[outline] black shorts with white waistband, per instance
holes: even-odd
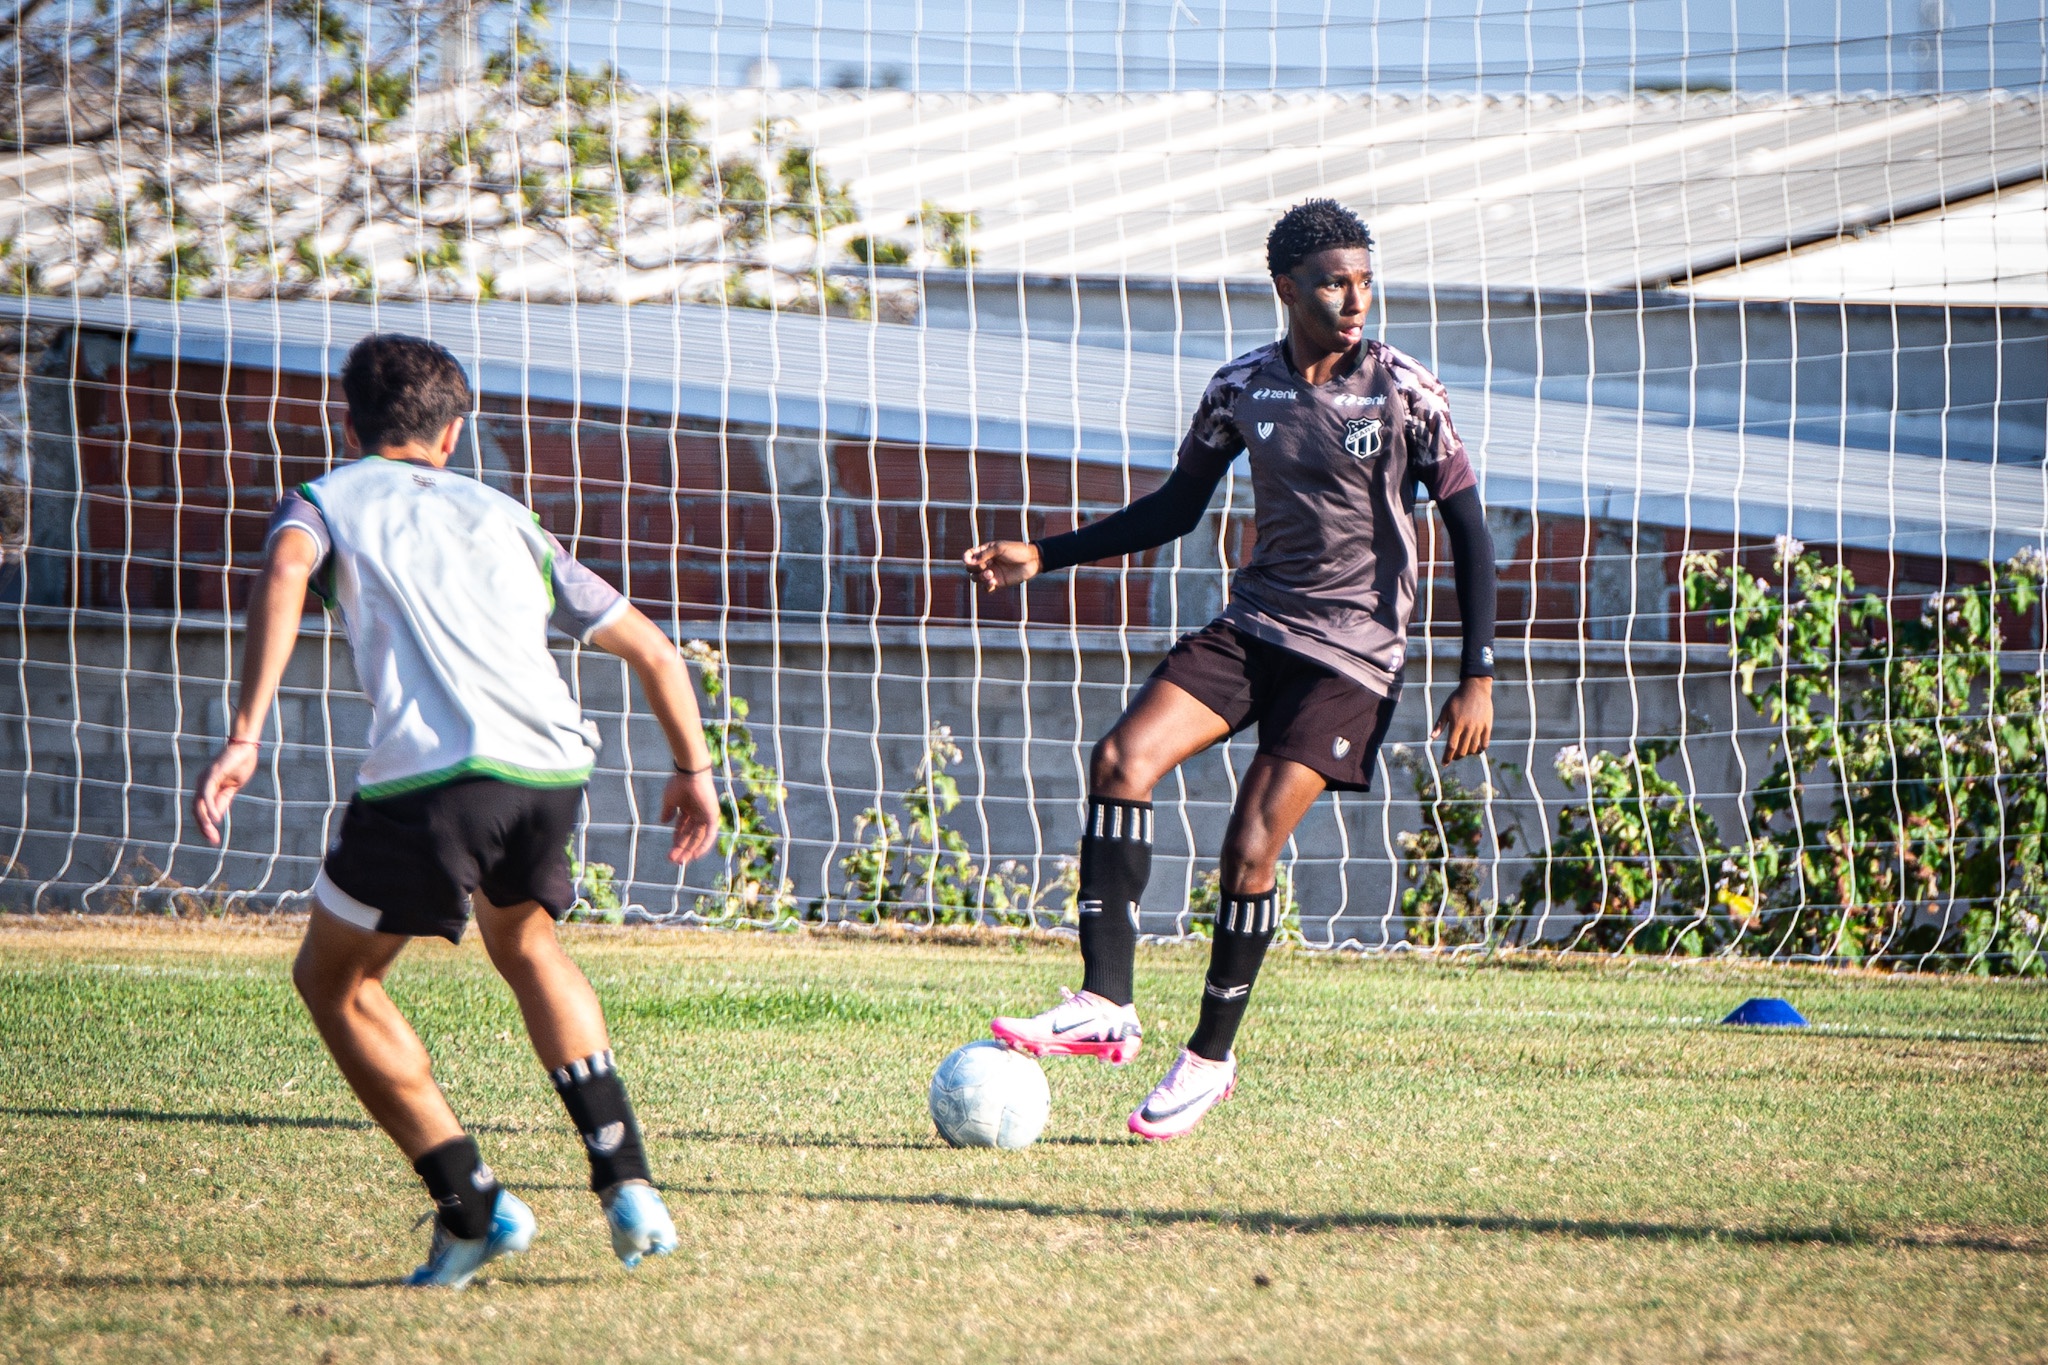
[[[487,777],[476,777],[376,800],[352,797],[313,890],[323,909],[360,928],[406,936],[440,936],[459,943],[467,926],[472,894],[480,890],[491,904],[506,907],[537,900],[558,921],[575,900],[567,849],[583,800],[583,787],[529,787]]]
[[[1221,619],[1182,637],[1150,675],[1183,689],[1224,720],[1234,735],[1256,723],[1259,728],[1258,753],[1299,763],[1322,775],[1329,790],[1367,791],[1395,707],[1393,700],[1302,656],[1252,636]]]

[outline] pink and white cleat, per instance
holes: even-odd
[[[1062,1002],[1050,1010],[1031,1017],[997,1017],[989,1024],[994,1037],[1008,1047],[1034,1057],[1054,1055],[1093,1056],[1119,1066],[1136,1057],[1142,1045],[1142,1030],[1134,1005],[1118,1005],[1091,993],[1062,990]]]
[[[1204,1059],[1184,1048],[1172,1066],[1140,1107],[1129,1116],[1128,1129],[1136,1135],[1154,1141],[1169,1140],[1190,1133],[1205,1114],[1217,1104],[1229,1098],[1234,1091],[1236,1064],[1234,1056],[1221,1062]]]

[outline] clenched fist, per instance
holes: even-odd
[[[968,575],[985,591],[1018,585],[1035,576],[1042,569],[1042,560],[1037,546],[1029,542],[1007,541],[992,541],[975,547],[964,554],[963,559]]]

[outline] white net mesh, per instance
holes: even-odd
[[[341,7],[171,0],[145,8],[23,4],[5,25],[0,243],[10,376],[0,413],[8,694],[0,706],[0,899],[17,906],[295,905],[351,788],[367,718],[338,625],[312,613],[226,852],[204,845],[185,812],[190,783],[225,731],[244,600],[276,498],[343,459],[336,370],[349,344],[374,329],[432,335],[471,367],[482,409],[459,460],[511,494],[693,649],[730,802],[723,853],[676,875],[649,826],[668,752],[614,659],[567,650],[564,666],[606,739],[576,850],[591,911],[713,924],[824,919],[1061,924],[1089,750],[1175,635],[1212,618],[1251,539],[1241,468],[1197,532],[1169,548],[975,599],[956,561],[976,541],[1064,530],[1158,485],[1208,374],[1279,328],[1261,246],[1276,214],[1314,193],[1354,206],[1380,241],[1375,328],[1440,374],[1480,476],[1501,562],[1500,720],[1490,758],[1443,769],[1422,737],[1458,669],[1450,564],[1432,515],[1405,700],[1371,794],[1321,801],[1292,845],[1286,871],[1299,936],[1315,945],[1719,952],[2040,971],[2048,792],[2042,779],[2048,382],[2048,9],[2013,4],[1772,7],[1581,3],[1228,9],[1213,3],[924,7],[824,0],[793,23],[771,9],[425,3]],[[1148,932],[1199,925],[1248,737],[1195,759],[1164,787]]]

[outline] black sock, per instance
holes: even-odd
[[[1275,891],[1258,896],[1224,896],[1218,911],[1212,947],[1212,957],[1200,1005],[1198,1025],[1187,1046],[1196,1055],[1212,1061],[1227,1060],[1248,1002],[1250,992],[1278,923]]]
[[[584,1141],[591,1168],[591,1189],[598,1193],[624,1180],[650,1181],[641,1133],[625,1090],[616,1073],[612,1051],[606,1050],[553,1071],[551,1076],[573,1123]]]
[[[471,1241],[486,1235],[490,1228],[499,1186],[492,1172],[482,1162],[477,1144],[466,1134],[429,1150],[412,1163],[436,1204],[436,1220],[454,1237]]]
[[[1080,942],[1084,963],[1083,990],[1127,1006],[1134,999],[1133,978],[1139,902],[1151,871],[1153,804],[1089,796],[1080,853],[1077,904]]]

